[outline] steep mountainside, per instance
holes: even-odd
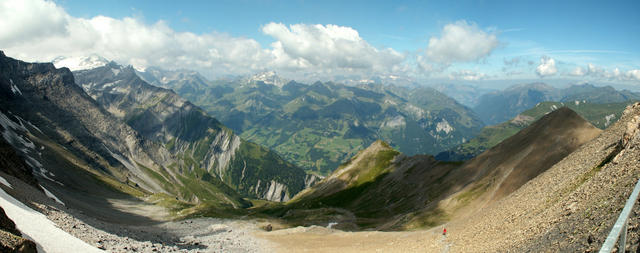
[[[106,66],[93,69],[74,72],[77,84],[83,87],[85,91],[112,114],[125,122],[147,139],[160,144],[176,159],[167,165],[174,173],[182,174],[188,178],[200,178],[208,181],[212,177],[219,179],[243,195],[276,201],[285,201],[305,187],[305,179],[309,179],[304,171],[286,162],[273,152],[257,145],[243,140],[215,119],[207,115],[204,111],[183,99],[172,91],[150,85],[138,77],[132,67],[123,67],[112,63]]]
[[[276,76],[266,74],[253,78],[230,82],[216,82],[208,85],[190,84],[192,78],[170,78],[159,72],[148,72],[156,80],[169,80],[164,85],[175,90],[182,96],[195,103],[249,140],[273,149],[289,161],[309,170],[328,173],[357,152],[378,139],[382,139],[402,152],[409,154],[437,153],[461,143],[475,135],[483,125],[472,111],[443,94],[431,88],[410,89],[396,86],[374,85],[347,86],[342,84],[317,82],[310,85],[302,84],[292,81],[285,84]],[[179,87],[199,87],[193,92]]]
[[[601,134],[507,197],[491,206],[449,224],[448,228],[453,232],[446,237],[452,251],[475,252],[511,251],[516,252],[541,251],[593,252],[600,248],[639,178],[640,166],[638,160],[640,149],[637,148],[640,143],[640,104],[636,103],[626,109],[620,120]],[[637,246],[639,217],[637,213],[640,209],[636,203],[629,228],[630,237],[635,239],[630,244]],[[626,248],[634,253],[638,249]]]
[[[423,155],[408,157],[398,153],[382,142],[376,142],[353,158],[315,186],[302,192],[289,202],[281,213],[283,218],[304,224],[327,222],[333,220],[348,228],[350,223],[361,227],[374,227],[378,229],[390,229],[413,228],[437,225],[483,207],[508,195],[562,159],[583,144],[598,135],[602,131],[594,127],[568,108],[561,108],[543,117],[535,123],[475,158],[463,164],[437,161],[432,157]]]
[[[248,205],[239,195],[222,183],[209,183],[195,179],[197,183],[191,188],[199,191],[176,191],[181,187],[186,187],[184,182],[177,179],[177,175],[162,165],[173,160],[166,149],[152,142],[146,140],[137,132],[102,108],[78,86],[74,82],[72,74],[67,68],[55,69],[52,64],[31,64],[9,58],[0,53],[0,121],[4,140],[13,147],[38,179],[39,183],[64,200],[69,207],[101,213],[102,218],[109,217],[109,210],[113,210],[108,199],[127,199],[133,196],[140,198],[153,194],[158,199],[165,199],[174,204],[176,197],[185,200],[207,200],[210,204],[222,208]],[[156,175],[166,175],[163,180],[171,182],[171,186],[163,185]],[[20,161],[8,161],[16,164]]]
[[[446,161],[461,161],[470,159],[476,156],[507,138],[513,135],[536,120],[552,111],[565,106],[575,111],[581,116],[598,128],[603,129],[615,123],[620,117],[625,107],[633,102],[598,104],[579,101],[571,102],[542,102],[531,108],[519,114],[510,120],[497,125],[489,126],[484,127],[478,135],[472,139],[450,150],[439,153],[435,158]]]
[[[504,90],[488,93],[481,96],[477,105],[473,109],[487,125],[492,125],[509,120],[518,114],[530,108],[543,101],[553,101],[571,103],[575,101],[601,104],[604,103],[619,103],[631,100],[640,100],[640,94],[625,90],[619,91],[609,86],[601,87],[597,87],[590,84],[574,85],[564,89],[557,89],[542,83],[515,85]]]

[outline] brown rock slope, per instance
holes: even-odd
[[[438,210],[451,220],[471,214],[510,194],[533,178],[542,173],[585,143],[597,136],[602,131],[596,128],[573,111],[565,107],[552,112],[543,117],[528,127],[459,167],[450,173],[444,180],[450,187],[439,202],[434,202],[424,209],[423,213],[413,217],[406,227],[410,228],[421,225],[425,219],[430,219],[434,209]]]
[[[422,155],[407,157],[395,151],[383,142],[376,142],[361,152],[317,185],[295,197],[286,207],[286,214],[281,216],[297,225],[325,225],[330,222],[338,222],[340,228],[374,228],[380,230],[414,229],[424,227],[432,227],[479,210],[511,193],[531,179],[542,173],[586,142],[594,138],[601,132],[570,109],[561,108],[541,118],[540,120],[477,157],[463,164],[441,162],[428,155]],[[326,214],[340,213],[339,217]],[[352,221],[357,227],[347,226]]]
[[[283,218],[298,225],[326,225],[330,222],[338,222],[337,228],[348,229],[366,228],[387,229],[396,229],[389,222],[397,219],[408,213],[419,210],[426,204],[435,200],[440,192],[433,189],[442,184],[442,177],[459,165],[450,163],[443,163],[427,155],[419,155],[408,157],[399,153],[382,141],[376,141],[370,147],[361,151],[348,162],[340,167],[329,176],[315,186],[300,193],[286,205]]]
[[[640,150],[638,146],[640,142],[640,104],[636,103],[626,109],[622,117],[618,122],[537,177],[531,180],[510,195],[494,204],[463,219],[456,219],[448,225],[449,234],[447,240],[453,252],[493,252],[502,251],[525,252],[585,252],[599,249],[624,205],[640,175]],[[635,215],[630,226],[632,248],[637,247],[638,209],[636,204]],[[514,189],[510,186],[504,190]]]

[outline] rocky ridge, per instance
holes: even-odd
[[[452,250],[465,252],[510,251],[577,251],[590,252],[600,248],[638,179],[640,167],[638,163],[640,138],[638,131],[638,118],[640,118],[640,104],[637,103],[628,107],[620,120],[597,137],[563,159],[544,173],[530,181],[511,195],[490,207],[472,214],[466,219],[461,219],[448,225],[451,233],[447,240],[452,244]],[[627,250],[634,251],[638,244],[638,215],[640,208],[636,204],[630,226],[630,242]]]
[[[245,141],[199,108],[170,90],[152,86],[141,79],[133,68],[119,66],[113,62],[106,66],[88,70],[73,72],[77,83],[101,105],[114,115],[122,120],[149,140],[162,144],[173,157],[165,160],[164,165],[176,171],[194,171],[197,176],[205,178],[204,173],[217,178],[242,194],[247,196],[275,201],[285,201],[305,187],[305,178],[313,175],[307,175],[300,169],[286,162],[271,151]]]

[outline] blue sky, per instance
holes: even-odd
[[[99,15],[112,19],[110,30],[117,39],[118,29],[130,31],[127,26],[142,27],[136,31],[170,30],[168,40],[179,37],[187,33],[200,36],[212,35],[211,42],[203,45],[200,51],[190,49],[152,58],[153,52],[136,55],[133,50],[122,52],[103,46],[78,51],[94,53],[128,64],[145,66],[156,65],[167,68],[180,68],[167,64],[178,62],[170,57],[190,52],[200,56],[210,52],[217,60],[195,59],[185,60],[181,67],[198,70],[211,77],[271,69],[294,77],[304,71],[307,78],[332,79],[331,75],[352,76],[365,79],[377,75],[395,75],[406,76],[413,80],[443,80],[471,82],[485,80],[535,80],[566,79],[576,82],[618,82],[630,84],[640,84],[640,36],[638,32],[640,1],[186,1],[95,1],[57,0],[52,4],[69,19],[60,29],[73,38],[75,24],[90,23]],[[326,61],[298,46],[308,42],[311,47],[322,47],[337,41],[337,36],[352,31],[358,32],[351,42],[337,48],[324,48],[329,54]],[[222,44],[221,40],[236,41],[244,46],[238,50]],[[190,47],[185,38],[163,44]],[[218,52],[235,51],[257,53],[243,55],[241,60],[238,54],[222,55]],[[58,50],[43,55],[70,56],[73,52]],[[0,47],[12,52],[11,42],[4,42],[0,33]],[[29,0],[21,3],[37,5],[42,1]],[[462,49],[469,57],[450,51]],[[19,55],[31,56],[15,48]],[[273,46],[281,42],[281,51]],[[359,53],[365,54],[359,62],[357,58]],[[433,38],[441,40],[439,47],[435,42]],[[90,31],[77,34],[95,34]],[[200,62],[207,66],[196,66]],[[371,64],[361,62],[371,60]],[[246,61],[257,62],[252,65]]]

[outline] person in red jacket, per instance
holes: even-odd
[[[443,236],[446,236],[447,231],[445,227],[443,230]]]

